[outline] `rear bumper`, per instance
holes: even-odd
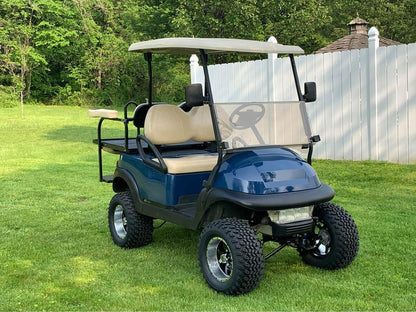
[[[329,201],[335,196],[334,192],[332,188],[322,182],[319,187],[313,189],[274,194],[268,194],[256,195],[233,191],[217,188],[213,188],[208,191],[206,206],[210,206],[215,203],[221,201],[231,202],[255,211],[273,210],[277,210],[301,207],[312,205]]]

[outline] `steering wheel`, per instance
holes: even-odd
[[[246,147],[249,145],[240,137],[234,137],[232,140],[232,148]]]
[[[263,117],[265,113],[265,107],[261,104],[248,103],[240,106],[235,109],[230,115],[229,120],[233,128],[243,130],[241,129],[246,129],[252,127],[260,121]]]

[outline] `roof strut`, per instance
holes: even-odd
[[[292,70],[294,77],[296,87],[297,91],[297,96],[298,94],[299,101],[304,101],[303,95],[301,89],[299,80],[296,68],[295,60],[294,59],[294,55],[292,54],[289,55],[290,59],[292,68]]]
[[[214,101],[213,100],[211,85],[209,77],[208,68],[208,56],[203,49],[200,49],[200,54],[203,66],[205,82],[205,95],[206,95],[208,99],[208,103],[210,107],[211,114],[214,127],[214,132],[217,144],[220,149],[221,147],[221,137],[217,121],[216,114],[215,110],[213,106]]]
[[[213,125],[214,133],[217,147],[218,157],[219,155],[217,165],[209,176],[208,180],[203,183],[204,187],[208,189],[212,187],[216,175],[220,167],[221,166],[218,165],[222,163],[223,153],[223,149],[221,137],[219,128],[217,120],[216,112],[213,104],[214,104],[208,70],[208,56],[204,50],[200,48],[200,55],[202,62],[204,74],[205,82],[205,96],[207,97]]]
[[[144,57],[148,64],[149,86],[148,84],[148,103],[151,104],[152,104],[152,88],[153,84],[152,65],[152,53],[150,52],[146,52],[148,53],[144,53]]]
[[[304,97],[302,93],[298,75],[296,67],[295,59],[293,54],[289,54],[290,59],[293,73],[299,101],[304,101]],[[309,137],[308,151],[307,160],[308,164],[312,165],[313,144],[314,137],[310,138]]]

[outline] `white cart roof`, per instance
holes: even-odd
[[[303,49],[297,46],[291,46],[268,42],[249,40],[219,38],[165,38],[153,40],[145,41],[134,43],[129,47],[129,51],[147,53],[147,52],[167,54],[198,54],[202,48],[207,54],[230,53],[267,53],[290,54],[302,54],[304,53]]]

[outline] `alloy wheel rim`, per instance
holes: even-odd
[[[214,237],[208,242],[206,256],[209,269],[212,274],[217,280],[222,282],[226,281],[231,278],[233,270],[233,261],[230,247],[228,245],[224,239],[220,237]]]
[[[317,227],[319,230],[317,234],[317,238],[315,242],[315,248],[316,246],[314,253],[316,256],[325,256],[329,254],[331,250],[331,241],[332,241],[330,233],[327,227],[322,224],[317,224]]]
[[[121,239],[125,238],[127,234],[127,220],[122,206],[118,205],[115,209],[114,214],[114,227],[117,234]]]

